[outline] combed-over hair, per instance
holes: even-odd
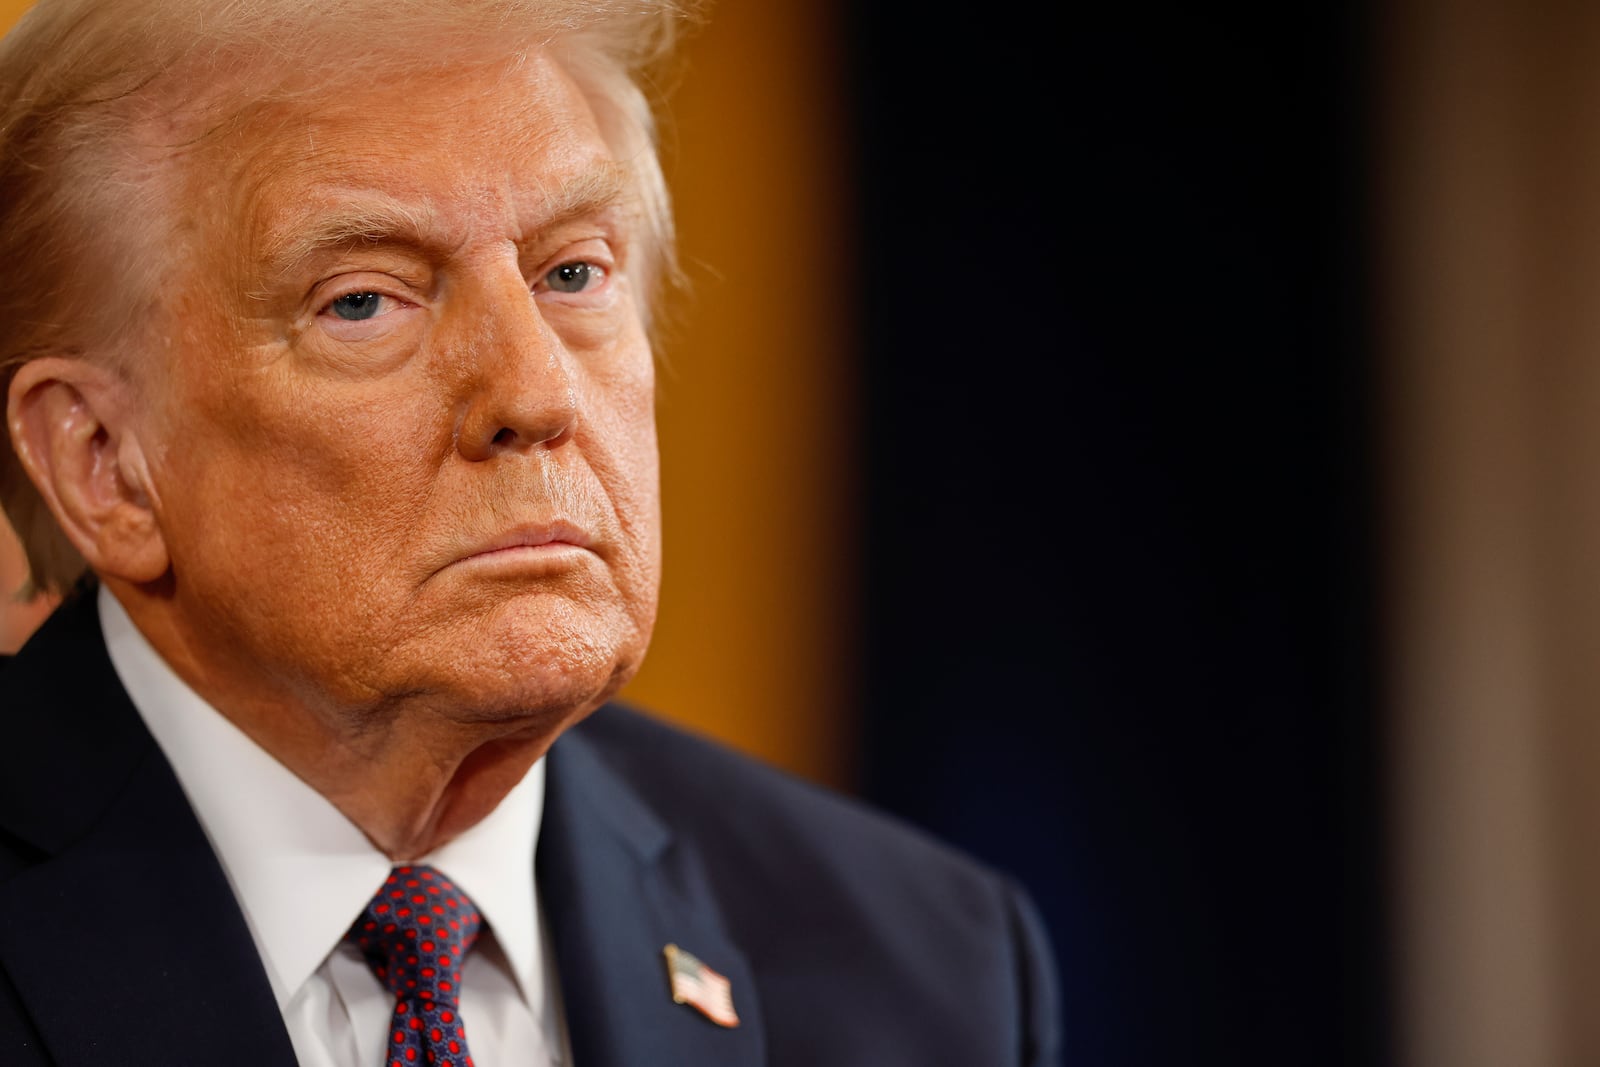
[[[396,72],[523,55],[541,46],[554,47],[591,102],[611,147],[636,170],[654,252],[654,280],[675,281],[670,207],[657,153],[653,93],[697,0],[41,0],[0,41],[0,400],[20,365],[43,355],[90,355],[123,365],[153,307],[165,265],[163,231],[180,221],[170,159],[256,104],[318,93],[328,79],[393,77]],[[86,568],[23,469],[8,434],[0,434],[0,502],[27,552],[31,592],[65,591]]]

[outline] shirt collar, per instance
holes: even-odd
[[[223,866],[262,957],[281,1010],[331,953],[391,870],[391,862],[336,807],[259,746],[185,684],[144,638],[115,597],[103,585],[98,593],[101,626],[111,660],[131,700],[168,759]],[[541,758],[485,819],[417,862],[437,866],[472,898],[494,934],[530,1007],[544,1001],[533,855],[544,801],[544,762]]]

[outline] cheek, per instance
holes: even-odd
[[[600,402],[589,405],[592,442],[585,448],[586,460],[605,486],[629,551],[624,579],[633,597],[648,600],[652,614],[660,573],[660,503],[658,447],[655,421],[653,365],[647,347],[639,359],[618,369],[595,384],[602,386]]]
[[[629,507],[623,517],[624,530],[636,547],[636,554],[640,570],[640,584],[647,587],[652,598],[659,583],[661,564],[661,518],[658,450],[652,417],[640,426],[635,437],[630,440],[621,491],[629,501]]]
[[[195,405],[191,422],[174,430],[166,449],[170,501],[210,502],[204,513],[175,515],[184,539],[207,553],[236,558],[241,554],[314,572],[327,566],[359,569],[364,555],[380,558],[408,537],[408,517],[427,495],[430,471],[438,468],[431,455],[449,435],[422,411],[413,396],[328,396],[336,390],[235,389],[230,405]]]
[[[662,574],[662,549],[659,481],[656,440],[653,430],[652,416],[628,425],[614,456],[614,466],[600,475],[610,483],[610,493],[626,551],[613,563],[612,573],[620,598],[619,604],[629,635],[623,644],[631,650],[625,657],[636,667],[643,654],[655,625]]]

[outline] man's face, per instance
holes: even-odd
[[[523,65],[400,78],[274,108],[238,135],[201,151],[186,173],[192,211],[166,292],[165,329],[141,387],[154,502],[171,557],[181,634],[209,681],[287,697],[321,714],[409,702],[464,721],[559,715],[594,706],[637,668],[653,625],[659,576],[659,524],[652,357],[642,324],[649,251],[626,171],[618,165],[582,95],[554,61],[538,55]]]

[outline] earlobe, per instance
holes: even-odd
[[[20,460],[66,534],[95,572],[137,583],[153,582],[165,575],[170,561],[150,496],[148,475],[138,438],[123,421],[125,384],[110,371],[82,359],[43,357],[20,366],[12,380],[6,417],[13,444]]]

